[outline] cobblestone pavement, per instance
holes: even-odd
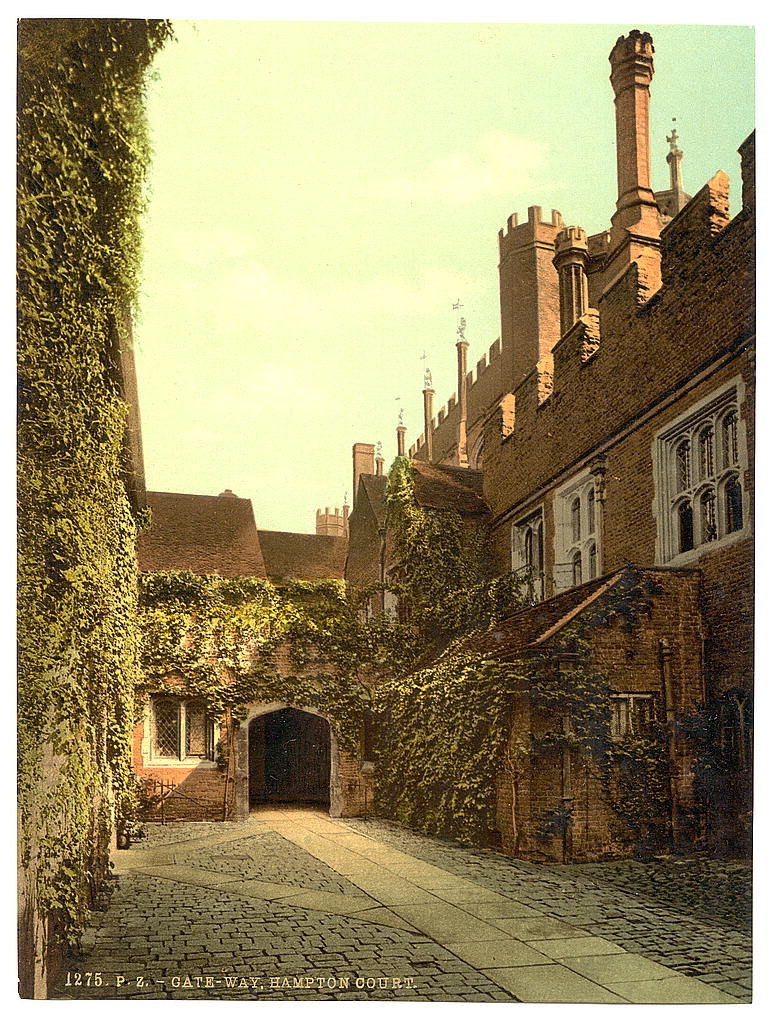
[[[114,855],[118,878],[108,910],[94,914],[79,951],[70,955],[50,995],[55,999],[211,999],[589,1002],[733,1002],[750,998],[750,939],[744,923],[746,866],[670,861],[647,866],[628,861],[601,865],[539,866],[416,834],[391,823],[373,820],[336,820],[316,811],[263,809],[244,823],[205,823],[147,826],[145,840]],[[693,901],[691,875],[695,886],[727,878],[729,893],[718,901]]]
[[[352,820],[353,830],[389,843],[406,852],[454,871],[461,876],[507,896],[519,894],[521,902],[553,915],[685,974],[712,984],[737,997],[750,999],[752,964],[751,923],[752,911],[752,872],[750,862],[734,861],[728,862],[699,857],[669,857],[646,863],[631,860],[569,865],[537,865],[474,849],[455,842],[429,838],[386,821]]]

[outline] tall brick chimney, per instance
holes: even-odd
[[[584,230],[574,225],[562,229],[556,237],[554,263],[559,275],[560,301],[560,332],[563,336],[588,310],[588,290],[587,267],[589,256],[587,237]]]
[[[401,457],[406,455],[405,444],[406,428],[403,424],[399,424],[396,429],[397,439],[397,455]]]
[[[353,459],[353,504],[357,501],[358,486],[361,475],[365,474],[370,475],[374,475],[375,469],[375,448],[374,444],[359,443],[355,443],[352,451]]]
[[[652,294],[660,286],[659,239],[661,224],[658,208],[651,185],[650,166],[650,84],[654,71],[653,59],[654,49],[651,35],[635,29],[626,36],[620,36],[609,57],[616,116],[618,198],[613,218],[605,281],[610,283],[633,262],[638,263],[641,290],[644,296]]]
[[[423,391],[424,425],[425,435],[425,440],[427,451],[427,461],[433,462],[433,448],[432,444],[433,432],[433,402],[434,390],[426,385]]]
[[[457,352],[457,385],[459,416],[457,455],[457,465],[468,468],[468,452],[467,429],[468,407],[468,384],[467,355],[469,346],[464,334],[465,321],[461,320],[458,330],[459,339],[456,344]]]

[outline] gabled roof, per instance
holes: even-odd
[[[452,466],[436,465],[422,461],[412,461],[411,466],[413,475],[415,497],[419,505],[430,508],[455,511],[465,515],[487,515],[491,510],[482,498],[483,480],[481,471]]]
[[[307,580],[344,578],[344,568],[347,549],[347,539],[343,537],[261,530],[257,534],[263,556],[266,574],[271,579],[294,579]]]
[[[147,499],[152,515],[150,528],[139,535],[138,543],[139,568],[142,572],[187,570],[201,574],[218,574],[222,576],[253,575],[266,576],[251,500],[237,497],[228,490],[218,497],[162,492],[147,492]]]
[[[386,475],[360,474],[359,492],[362,487],[379,529],[384,526],[387,509],[386,497],[387,479]]]
[[[652,568],[644,569],[629,565],[605,576],[568,589],[534,606],[522,610],[503,620],[486,633],[471,642],[476,650],[494,657],[506,659],[521,653],[537,651],[587,610],[593,610],[600,601],[600,613],[607,611],[601,601],[615,589],[622,595],[642,588],[653,595],[676,595],[675,586],[680,578],[699,580],[700,572],[695,569]],[[607,614],[600,614],[599,623],[607,622]],[[592,624],[598,622],[593,611]],[[674,596],[665,599],[676,600]]]

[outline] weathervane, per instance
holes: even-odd
[[[670,135],[666,137],[666,141],[670,144],[670,150],[672,154],[678,151],[678,143],[679,137],[677,131],[677,119],[673,116],[672,121],[674,126]]]
[[[424,379],[424,389],[427,390],[432,388],[432,376],[430,368],[427,364],[428,358],[427,354],[424,350],[422,357],[422,360],[425,364]]]
[[[458,342],[463,342],[467,343],[467,339],[465,337],[466,321],[462,314],[459,318],[457,328]],[[463,308],[463,303],[458,299],[452,306],[452,310],[458,310]]]

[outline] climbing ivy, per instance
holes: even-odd
[[[130,743],[137,672],[135,525],[126,490],[126,413],[116,363],[118,346],[129,344],[125,325],[136,296],[140,253],[138,221],[148,149],[143,110],[144,76],[157,50],[171,34],[168,22],[95,19],[38,19],[19,22],[17,246],[18,312],[18,473],[19,731],[20,846],[27,913],[69,941],[76,938],[107,868],[108,843],[116,806],[131,801]]]
[[[422,507],[415,500],[411,462],[404,456],[394,461],[388,479],[386,494],[389,532],[394,539],[394,560],[397,570],[389,585],[403,600],[408,610],[408,616],[425,644],[438,650],[454,639],[478,628],[486,628],[524,604],[525,575],[517,572],[494,578],[487,553],[486,532],[483,523],[467,522],[459,512]]]
[[[494,661],[469,652],[459,651],[402,680],[395,680],[379,688],[375,704],[382,721],[377,780],[378,809],[383,813],[411,827],[473,843],[487,842],[495,823],[495,780],[507,737],[514,696],[525,680],[522,666]]]
[[[144,574],[140,580],[142,690],[155,693],[184,691],[204,699],[212,715],[220,716],[228,708],[235,719],[243,716],[249,704],[276,702],[315,707],[330,719],[344,747],[357,754],[365,712],[372,707],[372,690],[380,678],[399,676],[416,657],[417,644],[412,630],[375,618],[365,622],[357,615],[362,596],[349,596],[342,581],[288,581],[277,586],[264,579],[244,577],[233,579],[181,572]]]
[[[495,829],[496,785],[503,774],[516,790],[528,770],[536,771],[568,752],[600,780],[626,840],[641,850],[657,848],[665,835],[668,749],[663,736],[614,741],[610,735],[611,691],[604,676],[596,670],[589,638],[593,630],[615,626],[629,635],[637,630],[658,589],[646,574],[630,568],[621,583],[564,628],[538,652],[515,654],[497,662],[481,654],[481,633],[526,603],[528,579],[515,574],[492,579],[478,528],[466,528],[458,514],[421,508],[415,500],[409,461],[399,458],[391,470],[387,492],[390,525],[401,570],[399,585],[390,584],[405,599],[406,616],[425,643],[425,667],[402,679],[385,682],[377,692],[383,727],[376,780],[379,811],[408,825],[469,842],[487,842]],[[530,829],[533,841],[546,842],[572,827],[572,808],[561,805],[551,809]],[[519,694],[529,699],[533,720],[547,723],[540,732],[508,738],[516,699]],[[521,823],[513,822],[516,846]]]

